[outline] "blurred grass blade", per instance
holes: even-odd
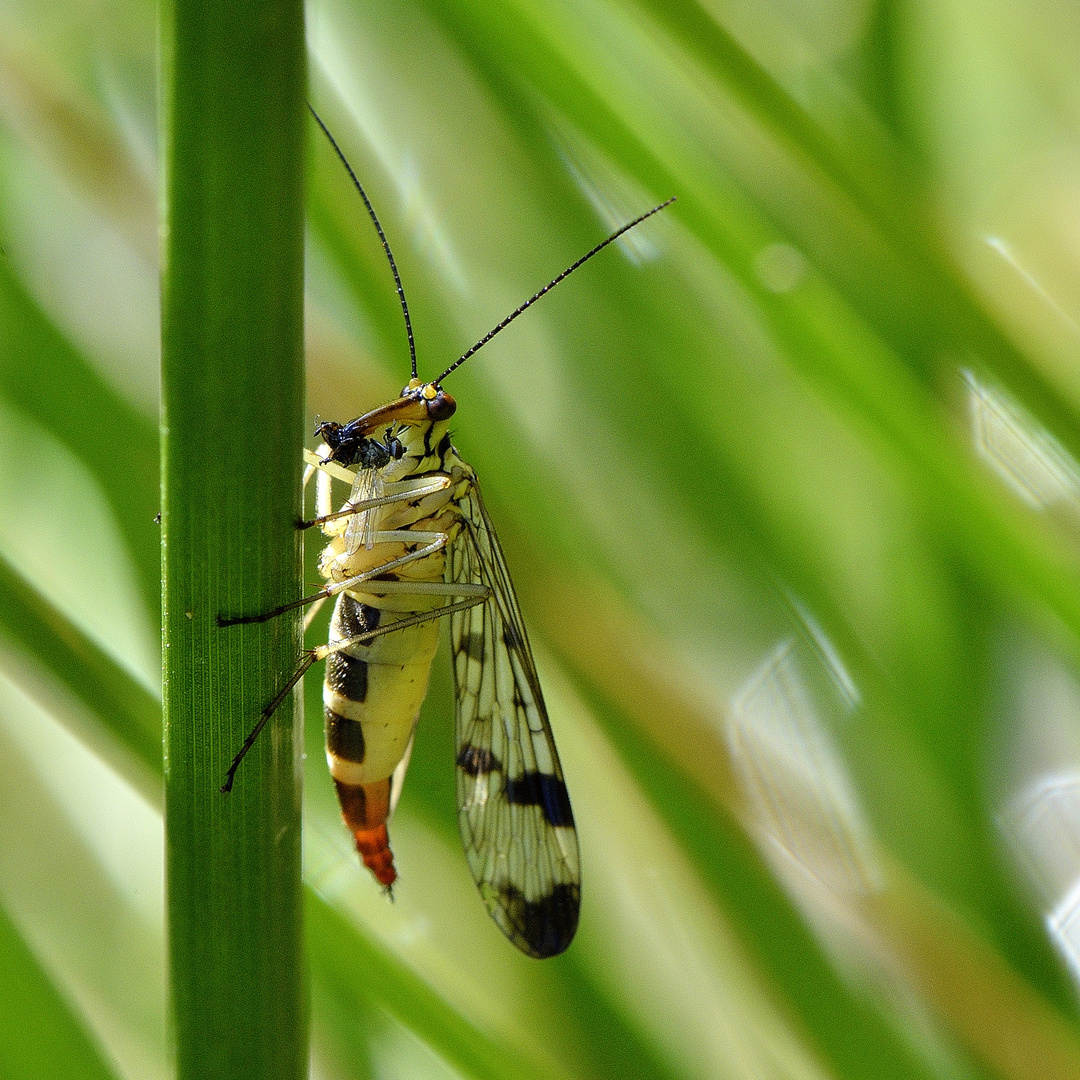
[[[12,270],[9,260],[0,258],[0,388],[17,407],[46,428],[75,454],[99,481],[101,490],[111,505],[137,569],[141,593],[156,623],[160,600],[160,532],[153,519],[159,504],[158,440],[152,422],[115,392],[48,318]]]
[[[272,698],[296,663],[300,645],[296,615],[259,626],[219,628],[218,615],[260,612],[300,595],[298,460],[303,437],[302,367],[304,60],[303,11],[298,0],[280,3],[173,0],[162,12],[167,236],[162,296],[162,409],[167,883],[170,961],[178,1077],[183,1078],[294,1080],[306,1074],[308,1061],[300,870],[300,728],[292,698],[281,708],[247,759],[230,796],[219,793],[227,766],[266,702]]]
[[[978,571],[1000,586],[1044,603],[1080,636],[1080,578],[1073,567],[1071,553],[1025,521],[1001,500],[963,453],[939,413],[936,398],[852,304],[822,276],[809,275],[800,287],[780,295],[770,290],[754,270],[754,258],[775,231],[763,214],[725,194],[721,180],[669,143],[643,119],[629,118],[614,86],[601,92],[595,74],[588,78],[565,57],[570,50],[566,34],[553,41],[543,27],[521,40],[522,27],[534,27],[535,12],[510,25],[505,12],[484,11],[491,32],[482,35],[477,21],[447,20],[493,67],[504,68],[517,56],[531,78],[603,147],[645,176],[658,192],[677,191],[681,199],[676,212],[751,293],[790,360],[857,422],[870,424],[900,454],[913,481],[919,485],[922,504],[957,541]],[[1039,400],[1059,421],[1071,417],[1063,402],[1047,405],[1048,388]],[[1076,423],[1066,423],[1061,438],[1075,446]],[[455,11],[455,0],[437,0],[437,10]],[[919,268],[929,287],[933,284],[932,267]],[[504,41],[509,52],[499,52],[497,41]]]
[[[1008,1080],[1080,1080],[1080,1039],[1074,1018],[1064,1016],[978,937],[967,923],[940,905],[920,883],[899,867],[894,867],[892,889],[880,896],[868,899],[867,907],[884,937],[912,967],[919,990],[954,1032],[991,1071]]]
[[[82,724],[77,731],[137,785],[156,804],[160,804],[160,785],[149,780],[161,773],[161,703],[45,598],[0,555],[0,633],[14,650],[6,659],[7,664],[19,666],[16,655],[32,662],[33,667],[12,674],[25,690],[54,712],[64,715],[65,709],[56,702],[56,688],[62,689],[79,701],[108,735],[111,746],[121,746],[141,764],[141,775],[133,776],[128,762],[109,752],[110,747],[102,747],[98,731],[87,732]],[[43,684],[42,672],[48,676],[52,686]]]
[[[699,864],[706,877],[720,868],[726,877],[713,885],[723,900],[737,907],[736,919],[747,928],[757,955],[822,1044],[839,1076],[880,1075],[866,1071],[868,1061],[879,1062],[888,1076],[923,1076],[928,1068],[880,1026],[878,1016],[864,1016],[864,1003],[851,999],[838,1011],[841,1000],[851,993],[827,966],[801,917],[746,846],[747,838],[731,835],[727,825],[698,808],[699,792],[734,823],[748,820],[740,791],[733,781],[728,750],[699,741],[716,720],[680,686],[677,662],[665,667],[665,648],[642,623],[606,595],[578,579],[537,604],[547,630],[572,668],[578,668],[619,710],[611,731],[643,789],[649,792],[676,832],[697,838],[689,843],[702,848],[702,834],[710,834],[712,851],[700,853]],[[1020,977],[975,928],[961,919],[899,865],[891,863],[882,889],[864,898],[857,907],[875,941],[893,950],[923,995],[971,1053],[1002,1077],[1025,1080],[1046,1076],[1080,1079],[1080,1037],[1071,1021]],[[813,986],[828,986],[828,995],[810,1003],[804,997]],[[783,957],[766,936],[779,934]],[[649,741],[643,747],[627,720]],[[874,1045],[861,1047],[868,1036]]]
[[[0,385],[13,403],[62,441],[94,474],[111,505],[138,570],[140,590],[156,624],[160,603],[160,534],[153,520],[160,503],[158,437],[154,420],[123,397],[71,338],[71,326],[59,326],[20,276],[9,256],[0,260]],[[18,38],[0,31],[0,115],[20,139],[17,157],[31,149],[35,157],[59,163],[63,185],[78,193],[118,231],[148,268],[157,264],[157,228],[152,173],[136,158],[137,147],[111,122],[113,118],[96,102],[89,102],[67,73],[38,54],[19,48]]]
[[[733,95],[785,152],[793,151],[792,180],[815,189],[815,213],[833,217],[823,231],[842,235],[852,227],[850,208],[823,197],[826,177],[864,214],[874,233],[855,246],[841,245],[842,280],[833,280],[849,302],[913,370],[929,369],[927,351],[939,351],[944,341],[957,350],[970,349],[1002,379],[1024,394],[1031,409],[1080,458],[1080,427],[1077,410],[1064,393],[1033,366],[971,296],[971,287],[942,248],[931,212],[924,208],[908,158],[855,102],[842,125],[829,127],[799,102],[709,14],[692,2],[669,4],[644,0],[643,5],[670,35],[667,46],[684,48],[713,80],[712,89],[722,97]],[[750,259],[767,241],[763,239],[741,259],[731,247],[755,231],[733,220],[750,208],[745,196],[765,200],[754,210],[770,215],[769,232],[784,220],[781,202],[767,202],[777,176],[765,173],[766,184],[756,185],[752,174],[737,177],[745,186],[734,206],[728,178],[708,167],[706,153],[723,153],[722,148],[680,143],[668,120],[661,131],[628,108],[618,85],[599,77],[578,49],[596,47],[583,26],[562,26],[553,8],[464,8],[455,0],[432,0],[432,8],[503,87],[525,80],[612,157],[651,185],[654,192],[677,192],[684,201],[681,212],[693,219],[685,197],[695,192],[712,218],[711,229],[700,235],[752,291],[760,292]],[[887,289],[876,288],[878,318],[860,302],[868,284],[879,271],[872,250],[884,239],[896,278]],[[910,347],[913,323],[924,336],[916,351]],[[718,140],[724,129],[720,126],[710,134]],[[665,55],[665,66],[678,67]]]
[[[498,1043],[467,1023],[440,995],[380,946],[364,938],[351,923],[310,890],[307,895],[308,936],[313,966],[338,987],[348,987],[354,996],[369,997],[384,1009],[401,1020],[456,1069],[477,1080],[555,1080],[546,1069],[538,1069],[506,1045]]]
[[[0,1075],[6,1080],[41,1080],[46,1077],[68,1080],[114,1080],[115,1074],[107,1064],[79,1018],[72,1012],[0,906],[0,1015]]]

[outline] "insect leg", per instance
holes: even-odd
[[[418,613],[336,643],[319,646],[306,652],[297,668],[282,689],[262,711],[257,721],[230,765],[220,791],[225,794],[231,791],[236,771],[270,718],[312,665],[332,654],[392,632],[435,619],[484,603],[491,596],[491,590],[485,586],[473,587],[448,583],[425,583],[431,585],[441,585],[442,595],[460,595],[468,588],[466,598],[427,612]],[[382,582],[379,586],[409,584],[394,582]],[[429,595],[434,589],[415,590]],[[472,588],[482,589],[483,593],[473,593]]]
[[[484,592],[473,593],[470,586],[445,583],[439,583],[442,591],[437,595],[461,595],[465,590],[470,589],[465,599],[441,606],[430,611],[415,614],[345,640],[317,647],[311,651],[312,660],[304,667],[305,672],[312,663],[357,644],[365,643],[376,637],[436,619],[485,603],[492,591],[486,586],[475,586]],[[380,588],[386,585],[413,584],[409,583],[379,582]],[[435,594],[435,587],[422,590],[423,594]]]
[[[376,541],[431,539],[427,544],[417,550],[377,566],[361,574],[327,586],[315,593],[257,615],[232,618],[218,617],[218,625],[223,627],[244,624],[261,623],[291,610],[325,599],[406,564],[433,554],[445,546],[449,539],[446,533],[422,533],[406,529],[375,533]]]
[[[321,516],[309,521],[300,520],[297,527],[305,529],[337,518],[351,516],[382,505],[422,498],[446,489],[453,482],[449,477],[441,476],[429,483],[417,486],[408,481],[386,485],[388,494],[371,499],[356,502],[340,512]],[[219,627],[264,622],[288,611],[313,603],[318,599],[334,595],[334,591],[321,590],[297,601],[271,609],[256,616],[243,616],[232,618],[218,614],[217,622]],[[442,534],[398,530],[389,532],[380,532],[373,535],[374,542],[397,540],[412,541],[419,539],[431,540]],[[404,561],[422,557],[431,551],[409,553]],[[402,563],[388,563],[372,573],[380,573]],[[306,470],[305,483],[310,474]],[[439,547],[447,542],[445,537]]]
[[[301,521],[297,526],[305,529],[338,519],[355,515],[376,507],[415,498],[421,498],[447,489],[454,482],[448,477],[441,477],[430,484],[402,491],[394,492],[377,497],[352,503],[339,511],[322,515],[312,519]]]
[[[351,486],[355,481],[357,475],[355,470],[346,469],[335,462],[327,460],[309,449],[304,449],[303,457],[307,465],[344,482]],[[320,444],[325,451],[329,454],[329,448],[324,444]]]
[[[318,650],[311,650],[304,655],[299,665],[282,689],[263,710],[255,725],[246,738],[240,750],[235,756],[227,772],[225,781],[220,790],[223,794],[231,791],[235,774],[239,766],[267,722],[289,693],[303,677],[306,672],[318,658],[316,654]]]

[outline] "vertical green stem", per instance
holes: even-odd
[[[166,0],[162,11],[166,218],[162,356],[162,420],[167,888],[172,999],[179,1078],[297,1078],[306,1074],[306,997],[302,950],[300,859],[300,729],[292,698],[279,710],[240,769],[231,795],[219,792],[229,761],[260,712],[297,662],[299,625],[291,615],[260,625],[219,628],[217,615],[260,612],[300,595],[299,499],[297,466],[303,434],[302,332],[304,53],[303,13],[301,0]]]

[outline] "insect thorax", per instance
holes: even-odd
[[[449,421],[425,421],[427,422],[396,425],[387,429],[386,438],[399,442],[402,452],[398,459],[389,461],[380,471],[385,481],[389,482],[403,480],[412,475],[438,471],[451,473],[455,464],[462,464],[453,448],[449,434]]]
[[[423,533],[445,533],[451,540],[460,529],[456,501],[467,489],[474,473],[460,460],[451,444],[447,421],[428,421],[419,423],[395,424],[374,433],[373,445],[396,447],[397,456],[382,455],[382,465],[359,469],[351,500],[380,497],[392,485],[408,484],[418,489],[416,499],[406,497],[364,512],[372,520],[344,517],[328,522],[322,529],[330,539],[320,561],[320,571],[327,579],[340,581],[400,557],[412,546],[405,540],[379,541],[371,545],[358,542],[361,531],[372,538],[383,532],[407,530]],[[445,551],[440,551],[401,568],[400,576],[407,580],[436,581],[444,579]],[[422,493],[439,477],[445,477],[453,483],[434,492]],[[400,608],[400,600],[378,600],[375,605],[387,609]],[[432,604],[414,599],[417,610]]]

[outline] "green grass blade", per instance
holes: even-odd
[[[353,994],[368,997],[412,1028],[425,1042],[465,1075],[481,1080],[553,1080],[548,1071],[537,1067],[511,1049],[462,1022],[460,1015],[406,966],[393,958],[382,946],[364,938],[351,923],[311,891],[306,906],[312,963],[323,978]]]
[[[70,1009],[40,966],[1,906],[0,908],[0,1004],[0,1074],[7,1080],[40,1080],[45,1077],[62,1077],[66,1080],[111,1080],[115,1076],[79,1019]]]
[[[156,623],[160,597],[160,534],[154,518],[159,502],[158,442],[152,421],[121,398],[52,324],[5,260],[0,259],[0,388],[19,409],[45,427],[86,464],[96,478],[110,504],[136,566],[141,593]]]
[[[306,1073],[308,1053],[300,891],[300,731],[291,701],[281,708],[248,758],[229,797],[218,792],[227,767],[262,708],[294,668],[299,650],[298,619],[294,615],[259,626],[219,628],[218,615],[263,611],[300,595],[297,462],[303,437],[302,317],[303,23],[301,4],[201,3],[178,0],[164,9],[164,92],[167,243],[163,287],[163,489],[167,886],[171,974],[178,1075],[182,1078],[298,1078]]]
[[[21,656],[32,662],[34,668],[12,673],[10,658],[7,669],[33,696],[47,698],[42,704],[53,705],[52,688],[57,686],[76,698],[109,735],[112,742],[119,745],[141,765],[145,777],[158,776],[161,770],[161,715],[159,702],[0,556],[0,632]],[[49,678],[49,686],[43,685],[40,675],[43,671]],[[155,802],[160,798],[159,789],[151,794]],[[95,731],[89,737],[100,747]],[[120,761],[115,762],[122,771],[129,772]],[[78,733],[86,738],[85,728]]]
[[[919,169],[847,92],[841,91],[842,104],[832,98],[834,82],[826,75],[817,88],[843,117],[818,115],[798,101],[722,27],[691,4],[643,3],[670,35],[666,48],[682,48],[707,74],[717,100],[733,96],[779,152],[755,168],[755,152],[726,151],[739,191],[705,154],[726,152],[722,146],[702,152],[707,140],[684,142],[666,117],[636,115],[616,86],[599,77],[587,52],[596,46],[585,25],[562,25],[559,8],[459,8],[455,0],[432,0],[431,8],[461,40],[510,107],[526,116],[533,110],[516,87],[523,80],[629,172],[650,183],[653,192],[683,196],[682,214],[688,214],[687,195],[702,201],[701,215],[715,218],[702,237],[737,276],[758,292],[751,258],[772,238],[759,231],[792,228],[797,246],[815,235],[833,239],[821,251],[807,250],[856,310],[909,366],[926,376],[943,339],[958,351],[972,351],[995,374],[1021,392],[1034,414],[1080,457],[1077,411],[1064,387],[1045,377],[989,317],[942,246],[935,216],[919,191]],[[789,213],[787,186],[813,192],[813,212]],[[728,134],[722,121],[708,133],[719,142]],[[738,241],[754,240],[749,252],[738,251]],[[789,185],[777,181],[778,166],[789,175]],[[673,67],[669,53],[658,52],[657,59]]]

